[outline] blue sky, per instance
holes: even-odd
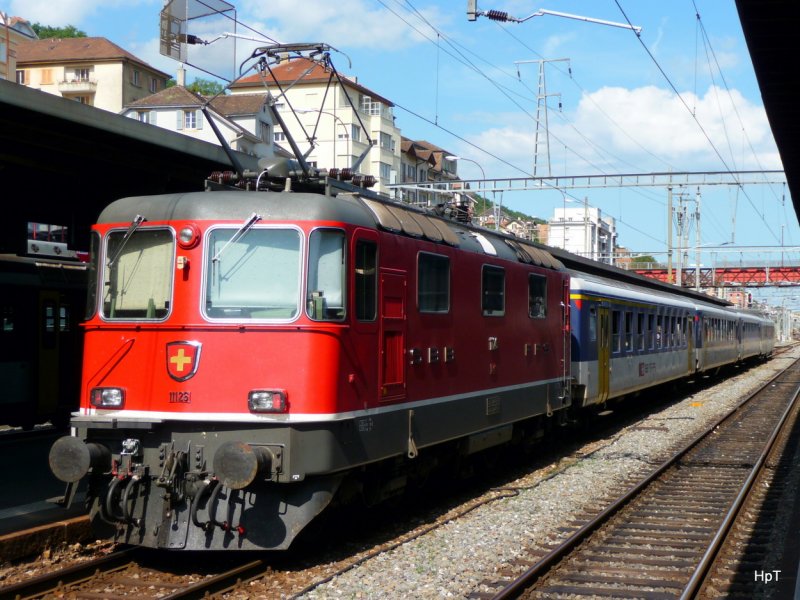
[[[235,3],[239,22],[279,42],[325,42],[341,51],[331,54],[337,69],[395,103],[396,121],[406,138],[425,139],[480,164],[489,178],[518,177],[532,173],[539,66],[515,62],[568,57],[545,68],[552,175],[669,171],[781,169],[733,0],[478,0],[479,10],[497,9],[522,18],[541,8],[616,22],[629,21],[642,28],[640,39],[630,30],[547,15],[516,24],[501,24],[482,17],[473,23],[466,19],[467,0],[274,0],[267,2],[245,0]],[[729,242],[713,260],[780,261],[780,254],[738,250],[742,247],[800,244],[800,233],[789,193],[783,186],[749,185],[742,189],[712,185],[702,188],[702,244],[711,246]],[[157,0],[13,0],[4,7],[8,12],[49,25],[73,24],[93,36],[105,36],[156,67],[173,74],[178,64],[158,54],[158,15],[163,3]],[[569,190],[575,207],[587,197],[590,205],[617,219],[618,242],[634,251],[666,255],[666,190],[662,188]],[[547,219],[564,201],[562,192],[502,193],[502,204]],[[190,52],[190,61],[212,72],[230,76],[234,63],[232,43],[226,41]],[[207,38],[232,29],[231,23],[198,19],[195,32]],[[481,177],[473,163],[461,161],[462,177]],[[240,42],[236,60],[241,63],[252,44]],[[548,170],[542,143],[538,173]],[[206,74],[190,70],[189,79]],[[256,35],[239,25],[238,33]],[[702,262],[709,265],[712,257],[706,252]],[[693,199],[697,189],[686,190]]]

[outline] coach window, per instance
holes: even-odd
[[[488,265],[484,265],[482,271],[482,310],[484,316],[503,316],[505,312],[504,294],[505,274],[504,269]]]
[[[663,315],[657,315],[656,324],[656,336],[655,334],[656,342],[656,348],[660,349],[663,345],[663,338],[664,334],[663,325]]]
[[[633,315],[632,311],[625,311],[625,350],[630,352],[633,348],[634,333],[633,326],[634,322]]]
[[[450,289],[450,259],[445,256],[426,253],[420,253],[418,257],[418,308],[421,313],[447,313],[449,309]]]
[[[637,349],[641,351],[645,349],[645,341],[646,331],[645,326],[646,320],[646,316],[643,312],[639,312],[637,316],[638,323],[637,340]]]
[[[166,318],[169,309],[174,269],[174,235],[170,229],[142,228],[135,224],[129,228],[112,231],[107,237],[106,259],[103,275],[103,298],[102,313],[105,318],[119,320],[158,320]]]
[[[532,318],[546,318],[546,311],[547,281],[544,276],[529,274],[529,316]]]
[[[597,309],[593,305],[590,309],[589,328],[589,339],[593,342],[597,340]]]
[[[612,352],[618,353],[621,349],[621,312],[615,309],[612,313]]]
[[[309,318],[320,321],[340,321],[344,319],[345,313],[344,299],[345,279],[345,237],[343,231],[336,229],[316,229],[311,234],[309,241],[309,256],[306,305]]]
[[[647,314],[647,345],[650,350],[654,349],[655,345],[655,329],[654,325],[655,321],[655,314]]]
[[[355,247],[355,304],[356,318],[361,321],[375,321],[377,310],[377,244],[368,241],[358,240]]]

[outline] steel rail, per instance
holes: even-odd
[[[232,590],[241,585],[265,574],[270,565],[264,560],[258,559],[233,568],[225,572],[189,585],[166,596],[161,596],[159,600],[191,599],[195,598],[200,599]]]
[[[59,588],[89,580],[96,576],[98,571],[109,572],[131,563],[142,550],[136,546],[116,551],[103,557],[84,563],[65,568],[21,582],[0,588],[0,598],[13,598],[17,600],[37,597]]]
[[[684,588],[680,596],[680,600],[686,600],[693,597],[706,577],[720,548],[724,542],[729,531],[739,513],[741,508],[750,492],[755,481],[762,471],[765,462],[772,451],[778,438],[782,432],[784,425],[792,412],[796,409],[798,396],[800,396],[800,388],[795,390],[791,401],[781,417],[738,495],[731,506],[689,581]]]
[[[699,444],[717,428],[726,421],[733,418],[743,407],[790,369],[797,361],[792,362],[767,382],[747,396],[728,413],[724,415],[698,435],[682,449],[676,452],[637,484],[615,500],[593,519],[584,525],[561,544],[544,556],[512,582],[493,596],[491,600],[507,600],[519,597],[532,583],[554,567],[558,562],[575,549],[648,486]]]

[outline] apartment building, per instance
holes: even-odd
[[[554,217],[549,223],[547,239],[544,243],[551,246],[561,248],[573,253],[596,261],[614,264],[614,259],[617,247],[617,235],[614,218],[604,216],[599,208],[589,206],[587,201],[583,207],[555,208]]]
[[[270,157],[274,155],[274,145],[272,139],[272,118],[267,103],[267,97],[263,94],[241,94],[234,96],[219,96],[213,99],[208,107],[208,114],[231,149],[258,157]],[[177,85],[126,105],[120,114],[143,122],[215,144],[221,143],[207,120],[206,115],[201,109],[208,99],[187,89],[182,85]]]
[[[0,79],[12,81],[15,79],[17,70],[17,49],[20,43],[32,40],[38,39],[38,37],[28,21],[16,16],[10,16],[5,13],[0,11]]]
[[[358,83],[356,79],[343,77],[341,85],[327,68],[305,58],[297,58],[285,61],[272,68],[272,76],[266,73],[264,78],[257,74],[242,79],[231,86],[232,95],[258,93],[271,94],[288,132],[276,122],[273,137],[275,144],[288,151],[287,133],[295,139],[303,152],[310,150],[306,160],[319,168],[352,168],[363,155],[363,159],[357,168],[358,172],[374,176],[378,183],[374,189],[385,194],[394,194],[387,186],[398,181],[401,167],[401,131],[395,124],[392,102]]]
[[[103,37],[85,37],[83,38],[43,39],[30,40],[18,43],[17,50],[16,78],[18,83],[52,94],[114,112],[120,112],[125,106],[142,98],[165,89],[169,75],[149,65],[132,54]]]

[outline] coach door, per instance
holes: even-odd
[[[598,347],[597,358],[598,402],[604,402],[608,399],[609,393],[610,372],[611,368],[610,358],[611,338],[611,325],[610,310],[608,306],[598,306],[598,335],[597,339]]]
[[[683,333],[686,335],[687,343],[688,365],[687,373],[693,373],[695,369],[695,353],[694,324],[693,316],[690,314],[685,318],[686,324],[686,331]]]
[[[397,401],[405,398],[405,363],[406,291],[406,272],[390,271],[381,269],[380,274],[381,313],[380,348],[380,401]]]

